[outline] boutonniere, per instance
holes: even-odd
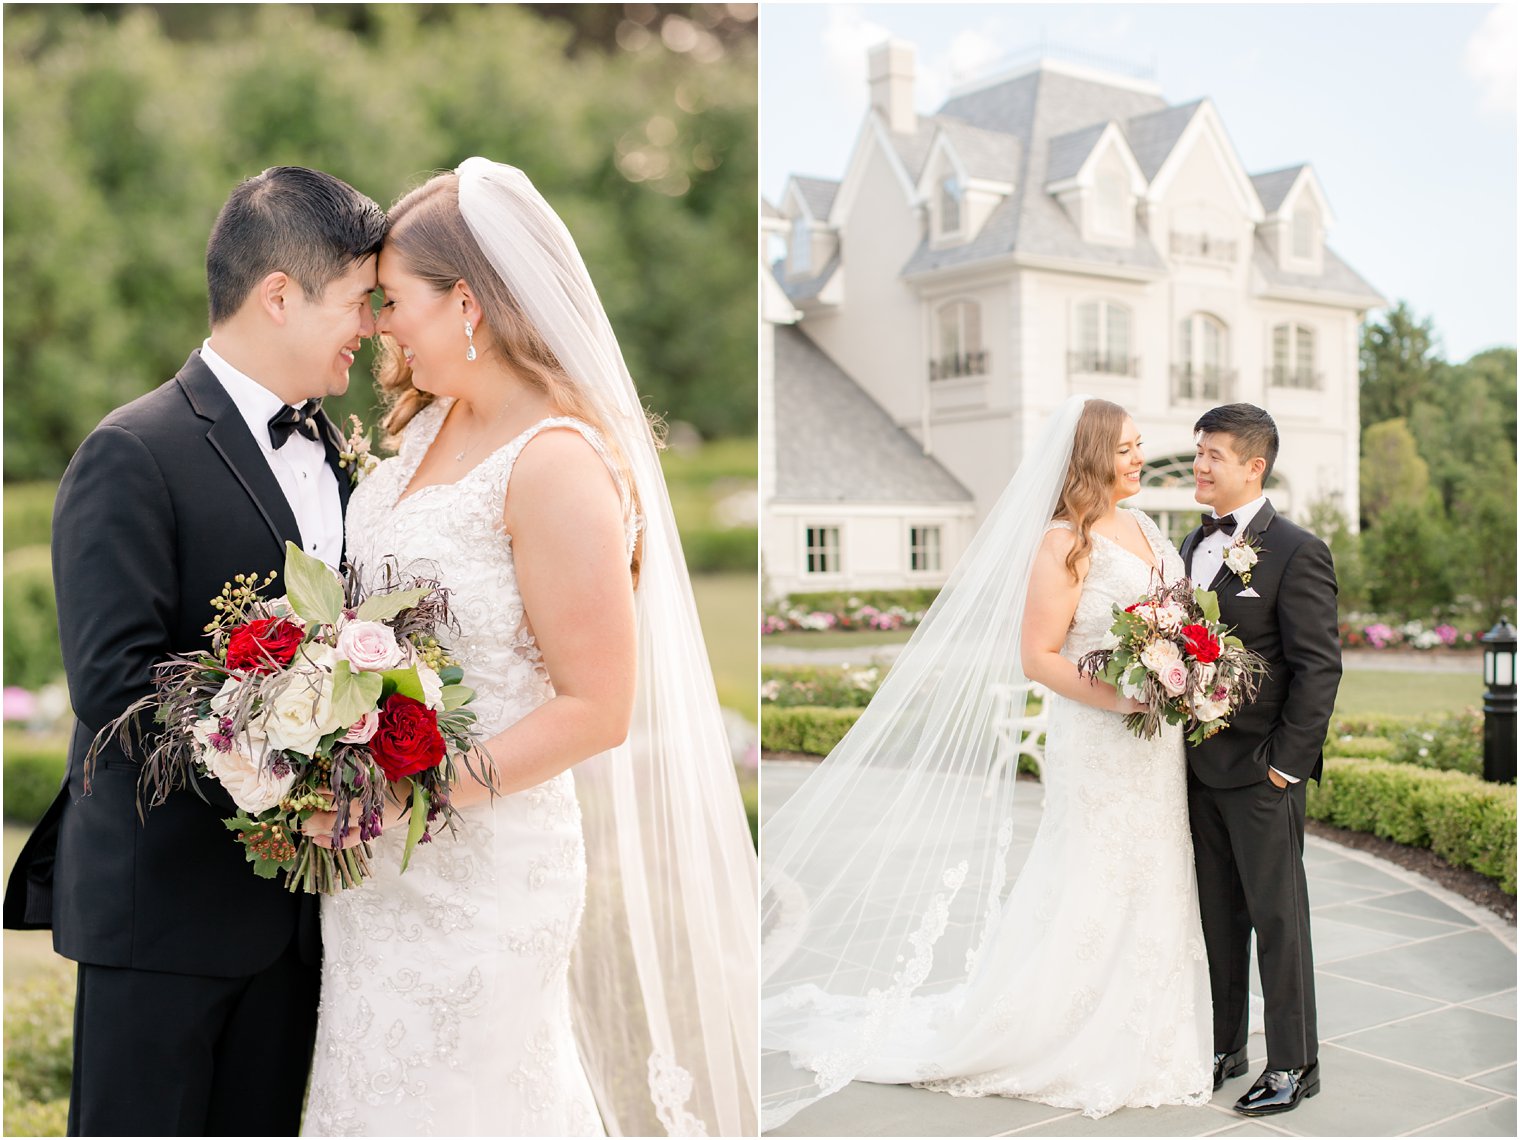
[[[339,466],[347,470],[351,485],[355,487],[380,463],[379,459],[372,454],[370,436],[358,415],[349,415],[350,433],[343,443],[342,449],[339,454]]]
[[[1238,576],[1243,585],[1250,588],[1252,569],[1258,562],[1261,549],[1252,536],[1241,533],[1236,536],[1225,552],[1224,559],[1225,566]]]

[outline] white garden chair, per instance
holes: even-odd
[[[1022,684],[998,683],[989,688],[994,702],[991,728],[997,743],[997,750],[987,778],[984,795],[990,798],[1005,770],[1012,762],[1015,776],[1018,755],[1027,755],[1040,764],[1044,763],[1044,736],[1049,724],[1049,691],[1037,682],[1027,681]],[[1040,709],[1036,715],[1028,715],[1028,704],[1031,697],[1040,699]]]

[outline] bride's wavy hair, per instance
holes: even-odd
[[[1054,517],[1072,522],[1077,540],[1064,560],[1074,582],[1078,580],[1076,565],[1090,554],[1092,547],[1092,525],[1110,508],[1115,481],[1115,455],[1128,413],[1119,405],[1103,399],[1088,399],[1084,405],[1075,430],[1071,458]]]
[[[402,257],[409,271],[443,294],[461,280],[467,282],[484,311],[476,336],[482,358],[496,353],[511,371],[546,395],[557,414],[587,422],[598,430],[629,490],[635,515],[642,509],[629,464],[581,386],[572,378],[480,248],[460,212],[458,175],[450,171],[438,174],[400,198],[389,211],[385,247]],[[391,446],[405,425],[435,398],[413,385],[411,368],[393,338],[381,334],[374,372],[387,408],[381,424]],[[636,584],[643,553],[642,530],[635,545],[632,568]],[[660,437],[658,422],[650,425],[658,444]]]

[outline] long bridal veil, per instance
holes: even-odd
[[[755,1135],[758,1099],[756,865],[690,585],[653,435],[608,319],[573,240],[562,222],[519,169],[475,157],[458,166],[460,211],[481,249],[584,394],[630,468],[644,520],[643,560],[636,593],[638,689],[628,742],[575,768],[587,845],[588,899],[571,975],[577,1043],[609,1133],[625,1135]]]
[[[1022,710],[1010,707],[1024,682],[1019,649],[1022,617],[1033,560],[1059,499],[1085,397],[1075,395],[1059,406],[959,562],[940,594],[854,727],[804,784],[765,822],[762,834],[762,1042],[791,1058],[767,1070],[761,1128],[776,1128],[805,1106],[839,1090],[889,1052],[900,1057],[905,1042],[926,1039],[976,974],[979,955],[999,921],[1014,833],[1011,811],[1017,758],[1001,756],[996,721]]]

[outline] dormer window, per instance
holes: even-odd
[[[940,182],[940,227],[942,234],[952,234],[960,231],[963,200],[963,192],[960,182],[954,173],[948,173]]]
[[[1294,257],[1305,260],[1311,259],[1314,255],[1314,246],[1316,234],[1316,217],[1311,207],[1301,206],[1294,211],[1292,225],[1292,249]]]
[[[1097,178],[1095,227],[1107,234],[1122,234],[1125,229],[1125,208],[1127,203],[1128,189],[1127,181],[1122,171],[1106,170]]]
[[[811,267],[811,236],[807,219],[800,216],[793,220],[791,230],[789,268],[791,273],[796,274],[808,272]]]

